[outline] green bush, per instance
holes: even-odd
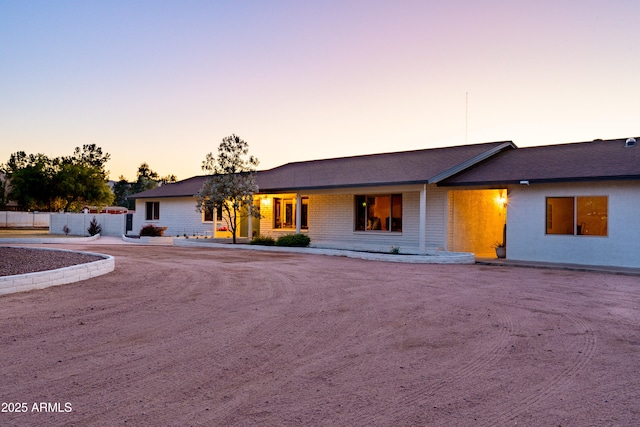
[[[303,234],[290,234],[279,237],[275,243],[278,246],[301,247],[308,247],[310,243],[310,239],[307,235]]]
[[[164,235],[164,230],[165,232],[166,227],[157,227],[151,224],[146,225],[141,228],[140,232],[140,236],[144,236],[159,237]]]
[[[257,245],[272,246],[275,244],[275,240],[271,237],[265,236],[255,236],[250,242],[249,240],[249,244],[253,245]]]

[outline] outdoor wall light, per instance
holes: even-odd
[[[507,198],[506,194],[502,191],[501,190],[497,198],[496,199],[496,203],[503,208],[506,208],[507,204]]]

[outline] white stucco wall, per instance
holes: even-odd
[[[143,226],[148,224],[152,224],[159,227],[166,227],[165,236],[192,236],[193,234],[202,235],[208,232],[210,236],[213,229],[213,222],[203,222],[203,215],[196,210],[196,199],[192,197],[179,197],[175,198],[149,199],[136,199],[136,209],[133,218],[133,228],[130,234],[137,235]],[[146,202],[160,202],[160,210],[159,220],[146,220]]]
[[[522,186],[515,186],[510,189],[507,216],[507,259],[592,265],[632,267],[640,268],[640,182],[618,181],[592,183],[553,184]],[[546,197],[558,197],[561,196],[608,196],[608,236],[599,236],[549,235],[545,234]]]

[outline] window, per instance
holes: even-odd
[[[402,194],[395,194],[393,195],[356,195],[355,198],[355,231],[368,231],[372,230],[402,232]]]
[[[203,212],[203,221],[206,222],[213,222],[213,208],[205,206]]]
[[[216,214],[216,220],[218,221],[222,221],[222,208],[220,207],[209,207],[205,206],[203,212],[203,221],[206,222],[212,222],[214,221],[214,217],[213,213],[215,208]]]
[[[584,197],[548,197],[546,200],[546,234],[578,235],[607,236],[608,220],[608,198],[605,196],[586,196]]]
[[[302,197],[301,200],[301,229],[308,229],[308,210],[309,202],[308,197]]]
[[[151,220],[159,220],[159,202],[146,202],[146,220],[150,221]]]
[[[296,229],[296,198],[273,198],[273,206],[274,228],[277,229]],[[308,197],[301,197],[301,229],[308,229]]]

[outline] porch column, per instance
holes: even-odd
[[[302,206],[301,199],[301,195],[300,193],[296,193],[296,211],[295,215],[296,227],[296,234],[299,234],[301,231],[301,219],[302,215],[301,214]]]
[[[426,253],[426,198],[426,194],[427,184],[424,184],[420,192],[419,213],[419,252],[422,254]]]
[[[253,204],[254,200],[252,195],[250,201],[250,203],[248,209],[249,213],[247,221],[248,232],[247,230],[248,237],[249,240],[252,240],[253,236],[252,235],[253,210],[254,208]]]

